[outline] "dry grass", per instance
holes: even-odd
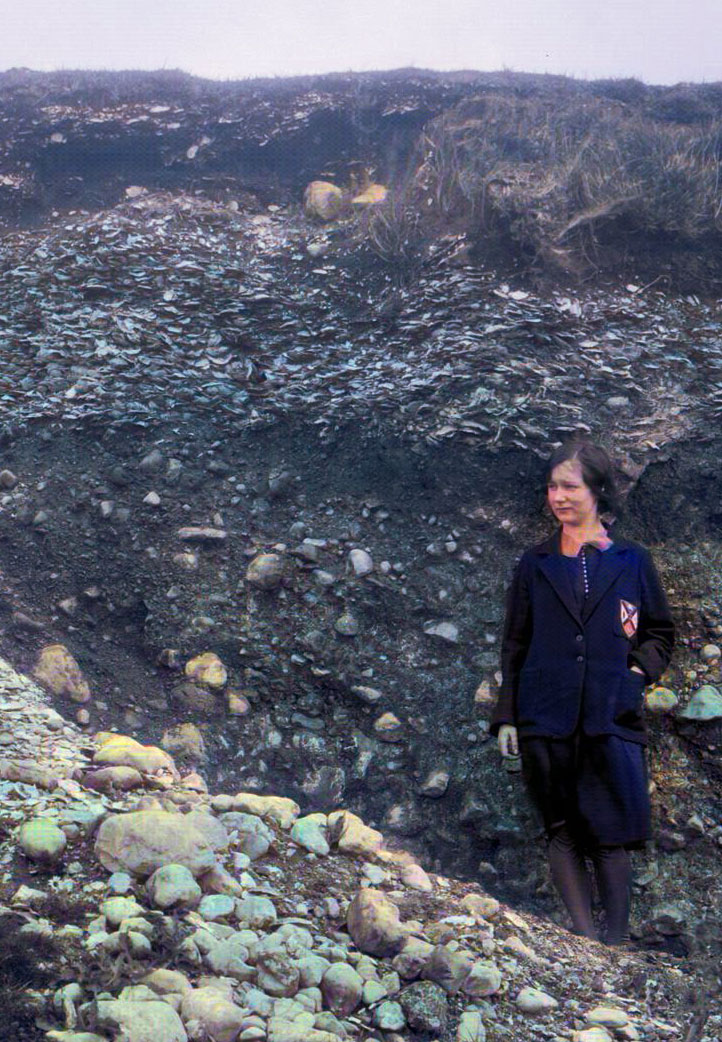
[[[704,252],[716,269],[722,237],[722,181],[720,174],[722,123],[718,119],[687,125],[652,118],[638,105],[632,106],[624,99],[639,93],[635,80],[619,83],[619,101],[607,97],[554,95],[527,98],[492,94],[464,101],[428,124],[420,141],[414,167],[401,190],[405,226],[414,223],[409,204],[413,202],[417,235],[435,222],[467,232],[480,258],[503,249],[512,260],[530,268],[585,273],[603,268],[608,254],[618,263],[620,250],[629,266],[639,264],[654,243],[662,266],[674,252]],[[403,253],[385,248],[386,260]],[[406,248],[406,262],[410,240],[399,233]]]

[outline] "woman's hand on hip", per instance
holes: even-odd
[[[517,729],[514,725],[503,724],[499,729],[498,736],[498,747],[502,758],[515,757],[519,755],[519,747]]]

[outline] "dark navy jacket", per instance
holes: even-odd
[[[645,745],[647,740],[643,712],[644,686],[659,679],[670,661],[674,643],[674,626],[666,596],[649,552],[639,544],[613,535],[614,543],[602,553],[587,596],[580,612],[560,545],[561,525],[551,537],[524,552],[516,567],[507,596],[502,645],[502,684],[491,726],[492,734],[504,723],[516,725],[520,737],[535,735],[567,737],[580,725],[588,735],[612,734]],[[641,667],[644,676],[630,669],[632,663]]]

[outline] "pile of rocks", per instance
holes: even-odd
[[[292,799],[248,793],[210,795],[198,774],[181,777],[168,753],[121,735],[97,735],[92,750],[78,728],[64,723],[53,732],[58,749],[75,749],[62,763],[36,764],[56,771],[54,787],[6,780],[0,814],[18,826],[2,846],[3,917],[24,916],[23,935],[61,937],[68,947],[51,994],[29,993],[49,1042],[184,1042],[188,1039],[239,1042],[333,1042],[347,1038],[396,1040],[420,1037],[470,1042],[515,1037],[597,1042],[601,1040],[680,1037],[674,999],[682,994],[684,974],[662,961],[652,969],[634,953],[610,953],[601,946],[509,910],[475,886],[427,874],[407,853],[385,849],[383,836],[349,811],[303,815]],[[159,770],[142,775],[142,792],[92,792],[68,775],[81,764],[95,771],[99,762],[136,755],[139,746]],[[75,923],[58,924],[40,914],[48,894],[82,893],[95,910]],[[50,720],[38,689],[2,662],[3,685],[27,694],[24,717]],[[666,988],[653,1012],[647,984],[650,971]],[[28,885],[28,872],[44,873],[44,890]],[[643,1001],[628,984],[641,974]],[[55,748],[46,744],[44,752],[52,762]]]

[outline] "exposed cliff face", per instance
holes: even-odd
[[[701,646],[720,637],[720,339],[716,303],[628,283],[540,292],[478,263],[457,211],[423,229],[410,210],[406,226],[353,214],[323,226],[302,214],[301,193],[308,179],[335,176],[344,187],[360,162],[389,183],[417,157],[420,130],[478,90],[501,92],[503,79],[416,74],[217,86],[175,78],[6,77],[3,85],[9,129],[2,204],[8,230],[2,245],[3,466],[15,473],[2,500],[3,650],[21,667],[52,637],[71,646],[91,683],[90,728],[120,727],[157,741],[170,722],[194,721],[204,734],[209,759],[200,766],[214,787],[286,792],[308,809],[327,811],[345,801],[435,867],[483,878],[500,894],[556,916],[533,818],[517,776],[503,772],[486,724],[494,697],[504,589],[515,554],[550,528],[538,490],[549,449],[573,430],[588,431],[613,449],[628,496],[624,532],[651,545],[673,602],[682,640],[668,679],[683,708],[701,681],[719,681],[718,662],[701,660]],[[659,846],[639,862],[636,930],[652,945],[697,952],[718,938],[720,799],[717,721],[689,725],[674,712],[652,716],[651,760]],[[246,714],[230,715],[225,700],[188,686],[172,666],[205,649],[221,656]],[[260,591],[245,579],[248,564],[261,550],[279,555],[284,575],[277,589]],[[191,545],[178,533],[189,526],[210,526],[225,536]],[[546,82],[521,77],[514,91],[544,93]],[[680,909],[677,933],[659,909],[671,901]],[[367,551],[373,568],[358,573],[351,550]],[[383,230],[410,230],[392,251]],[[648,92],[647,109],[672,96]]]

